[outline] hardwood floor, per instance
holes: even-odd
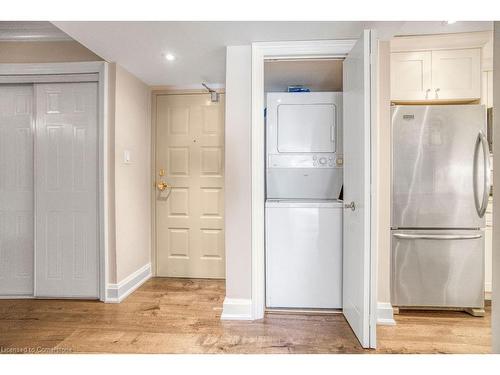
[[[269,314],[262,321],[252,322],[220,321],[220,317],[224,293],[224,281],[155,278],[150,280],[120,304],[108,304],[92,301],[54,300],[0,300],[0,352],[22,352],[30,348],[39,348],[45,352],[158,353],[398,353],[485,353],[489,352],[490,332],[490,308],[485,318],[475,318],[459,312],[434,313],[414,312],[404,312],[397,317],[397,326],[378,327],[378,351],[362,350],[342,314],[322,315]]]

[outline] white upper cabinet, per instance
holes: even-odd
[[[469,49],[441,50],[410,52],[395,52],[391,54],[391,100],[396,101],[454,100],[475,100],[481,98],[481,48],[471,48]]]
[[[425,51],[421,52],[400,52],[391,54],[391,100],[424,100],[429,99],[429,95],[432,87],[431,76],[431,51]]]
[[[479,99],[481,96],[481,53],[480,49],[464,49],[462,50],[452,50],[432,51],[432,93],[435,99]]]

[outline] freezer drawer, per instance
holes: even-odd
[[[396,230],[391,232],[391,245],[392,249],[391,260],[391,301],[394,306],[435,307],[484,308],[484,230]]]

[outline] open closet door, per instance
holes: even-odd
[[[344,127],[343,134],[344,158],[344,209],[343,232],[344,239],[343,250],[343,313],[362,346],[366,348],[375,346],[375,337],[370,338],[370,240],[370,205],[371,151],[370,133],[371,121],[371,69],[370,64],[371,42],[371,31],[365,30],[345,60],[343,70],[343,99],[344,103],[343,120]]]

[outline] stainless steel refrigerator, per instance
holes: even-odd
[[[396,106],[392,107],[391,234],[391,297],[393,306],[406,307],[434,307],[484,309],[484,241],[485,213],[488,202],[490,187],[489,151],[486,136],[486,108],[481,105],[445,105],[415,106]]]

